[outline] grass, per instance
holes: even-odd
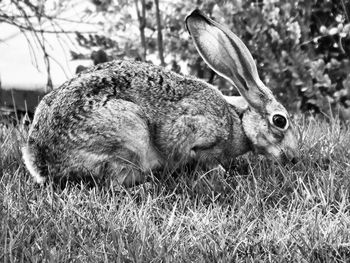
[[[34,185],[21,160],[20,148],[26,137],[25,126],[0,126],[0,262],[202,262],[347,262],[350,257],[350,150],[350,139],[349,126],[336,120],[301,119],[299,123],[301,146],[301,161],[293,167],[286,168],[274,165],[265,159],[251,155],[238,159],[236,170],[229,176],[213,171],[205,173],[198,171],[191,175],[183,175],[176,179],[169,178],[160,183],[149,183],[130,189],[123,189],[114,193],[97,187],[89,188],[84,185],[72,185],[62,189],[54,189],[53,184],[42,187]]]

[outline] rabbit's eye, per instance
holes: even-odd
[[[285,129],[287,125],[287,119],[283,116],[279,114],[275,114],[272,119],[273,120],[273,124],[277,127],[281,129]]]

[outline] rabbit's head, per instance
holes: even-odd
[[[186,19],[186,25],[189,32],[199,53],[204,60],[216,73],[225,78],[234,86],[248,103],[248,107],[243,114],[242,121],[243,129],[252,146],[253,150],[271,157],[276,160],[282,163],[289,161],[295,162],[297,157],[297,151],[298,145],[296,133],[291,122],[289,114],[286,110],[275,98],[270,89],[265,86],[263,82],[259,78],[256,65],[252,56],[245,44],[232,32],[227,28],[212,20],[198,10],[194,10]]]

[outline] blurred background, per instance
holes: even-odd
[[[288,109],[296,113],[319,114],[325,116],[337,115],[344,120],[350,119],[350,0],[243,0],[220,1],[208,0],[185,1],[175,0],[36,0],[0,0],[0,116],[27,112],[32,113],[41,97],[87,67],[115,59],[128,59],[145,61],[159,65],[180,73],[194,75],[216,85],[227,95],[238,94],[230,85],[207,67],[197,53],[184,26],[184,18],[194,9],[198,7],[218,22],[228,25],[246,44],[257,62],[260,77]]]

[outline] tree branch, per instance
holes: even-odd
[[[145,0],[141,0],[141,12],[139,8],[139,4],[138,0],[134,0],[138,19],[139,23],[140,36],[141,40],[141,45],[142,49],[141,58],[142,61],[146,61],[147,49],[146,39],[145,35],[146,19]]]
[[[159,0],[154,0],[156,8],[156,12],[157,28],[157,35],[158,49],[159,57],[161,64],[161,66],[165,66],[164,55],[163,43],[162,28],[160,15],[159,4]]]
[[[20,24],[14,21],[10,21],[0,18],[0,22],[2,22],[13,25],[19,28],[24,30],[33,32],[38,33],[58,34],[63,34],[76,33],[79,31],[67,30],[53,30],[37,29],[31,26],[28,26]],[[79,32],[83,34],[91,33],[95,33],[98,31],[85,31],[83,32]]]

